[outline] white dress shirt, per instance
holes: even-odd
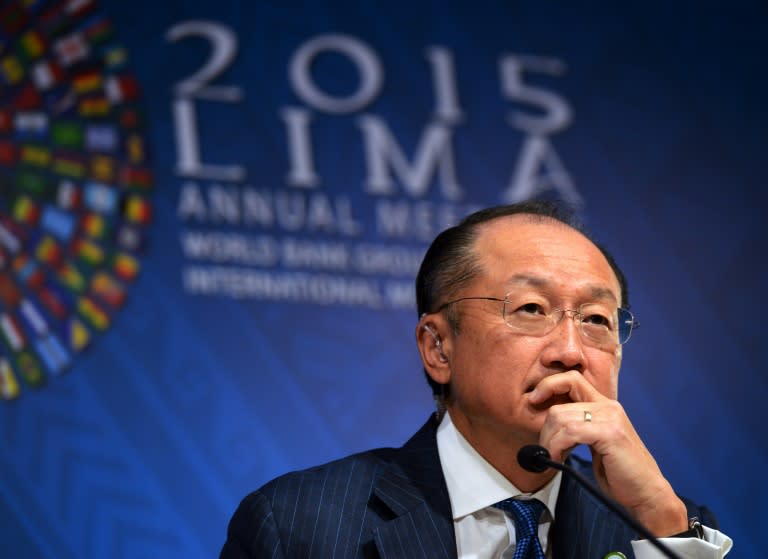
[[[514,521],[500,509],[492,505],[507,498],[538,499],[546,506],[539,525],[539,539],[547,557],[551,557],[551,548],[548,536],[554,517],[562,475],[559,471],[552,480],[540,490],[532,494],[520,491],[478,453],[453,425],[450,416],[446,411],[437,432],[437,446],[451,504],[458,555],[459,559],[501,559],[512,556],[516,542]],[[685,559],[721,559],[732,547],[731,539],[719,532],[705,527],[705,541],[694,538],[662,538],[664,542]],[[637,559],[654,559],[663,557],[658,550],[645,540],[631,542]]]

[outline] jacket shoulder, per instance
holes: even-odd
[[[254,492],[270,499],[273,507],[283,506],[297,500],[305,503],[323,500],[325,507],[329,504],[328,500],[340,494],[346,494],[349,499],[358,496],[361,489],[366,488],[366,501],[372,484],[391,461],[395,449],[381,448],[366,451],[306,469],[286,473],[270,481]]]
[[[395,449],[383,448],[367,451],[307,469],[284,474],[270,481],[244,498],[230,521],[226,549],[236,545],[249,551],[242,557],[299,557],[352,557],[372,538],[371,523],[374,519],[367,509],[373,487],[391,459]]]

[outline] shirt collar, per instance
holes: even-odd
[[[447,411],[437,429],[437,444],[442,469],[446,482],[454,521],[506,499],[515,497],[536,498],[545,504],[553,521],[561,480],[561,472],[557,472],[551,481],[538,491],[532,494],[523,492],[518,489],[478,453],[455,427]]]

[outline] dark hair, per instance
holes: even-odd
[[[572,210],[563,204],[549,200],[533,200],[515,204],[492,207],[480,210],[467,216],[456,225],[445,230],[436,237],[428,249],[422,261],[415,283],[417,310],[419,317],[426,313],[433,312],[440,304],[448,300],[481,273],[478,264],[478,256],[471,248],[476,239],[479,225],[499,218],[520,214],[527,214],[541,218],[548,218],[562,223],[583,234],[601,251],[618,279],[621,291],[621,305],[629,309],[628,288],[626,278],[610,253],[587,234],[582,224],[576,217]],[[446,316],[454,330],[458,332],[458,318],[449,307]],[[427,374],[427,379],[435,395],[443,390],[442,385],[435,383]]]

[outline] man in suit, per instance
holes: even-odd
[[[480,210],[438,236],[425,255],[415,284],[419,317],[415,339],[439,410],[402,448],[373,450],[305,471],[283,475],[245,498],[232,519],[221,557],[328,557],[571,558],[634,557],[658,557],[657,551],[572,480],[551,469],[537,474],[523,469],[515,459],[520,448],[534,443],[588,475],[635,519],[683,556],[720,558],[730,549],[731,541],[717,530],[715,518],[709,511],[677,496],[638,436],[617,398],[617,382],[623,347],[636,323],[630,312],[626,279],[610,255],[586,236],[559,206],[539,201]],[[568,455],[579,443],[590,447],[592,463]]]

